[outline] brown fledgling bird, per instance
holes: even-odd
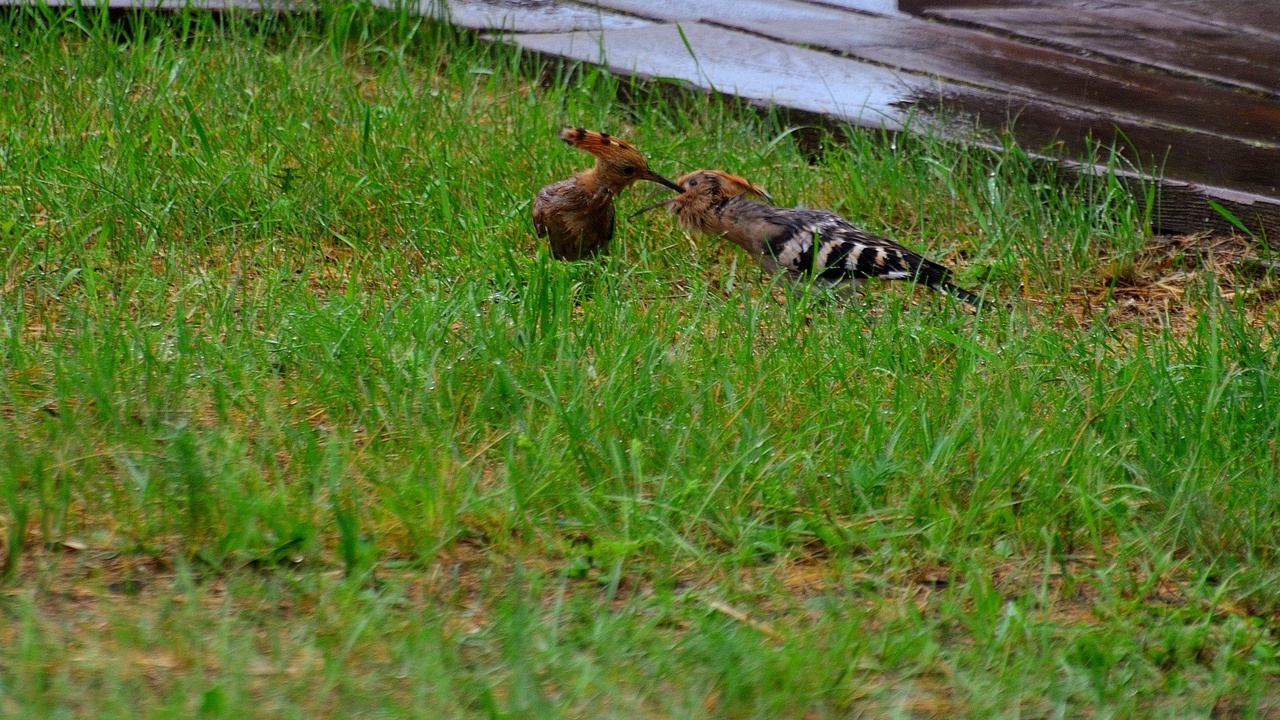
[[[831,211],[803,208],[783,208],[746,199],[748,193],[773,201],[764,190],[742,177],[715,170],[699,170],[683,175],[677,180],[684,192],[649,208],[667,205],[682,225],[714,237],[724,237],[748,252],[771,274],[781,273],[793,280],[811,279],[831,284],[854,284],[860,279],[911,280],[980,308],[984,302],[976,295],[948,282],[949,270],[888,239],[863,231]]]
[[[607,134],[578,128],[566,128],[559,135],[569,145],[595,155],[595,165],[567,179],[545,186],[537,193],[532,206],[534,227],[539,236],[548,238],[553,257],[563,260],[574,260],[589,256],[604,248],[613,236],[615,221],[614,199],[625,189],[639,180],[649,180],[680,192],[682,187],[651,170],[642,154],[632,145]]]

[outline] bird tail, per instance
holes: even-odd
[[[955,297],[976,309],[982,309],[986,303],[976,294],[952,284],[949,280],[951,272],[943,266],[919,256],[910,259],[915,261],[913,269],[915,281],[943,294]]]
[[[941,281],[937,283],[929,286],[945,295],[955,297],[976,309],[981,310],[986,306],[985,301],[974,293],[959,287],[946,281]]]

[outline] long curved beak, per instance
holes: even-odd
[[[643,176],[643,178],[667,187],[678,193],[683,193],[685,189],[674,182],[650,170]]]
[[[661,201],[645,206],[628,216],[629,220],[649,211],[669,204],[678,198],[672,197]]]

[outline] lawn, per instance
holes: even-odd
[[[1062,178],[1019,153],[966,149],[927,136],[796,128],[784,116],[576,66],[555,65],[409,15],[344,4],[293,16],[114,14],[33,9],[0,10],[0,717],[418,717],[423,718],[1280,717],[1280,286],[1253,238],[1153,237],[1141,208],[1112,177]],[[609,254],[585,262],[555,262],[533,236],[528,204],[536,190],[589,162],[556,138],[565,124],[606,130],[636,142],[664,176],[712,166],[749,176],[783,203],[827,207],[957,268],[958,282],[999,300],[980,314],[924,288],[870,282],[856,299],[782,291],[730,244],[684,233],[661,211],[622,221]],[[645,183],[621,198],[621,218],[666,192]]]

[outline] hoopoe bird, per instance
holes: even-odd
[[[853,284],[862,279],[911,280],[980,308],[984,302],[975,294],[950,283],[948,269],[888,239],[863,231],[831,211],[803,208],[784,208],[746,199],[748,193],[773,201],[763,189],[742,177],[715,170],[699,170],[683,175],[677,181],[684,192],[640,211],[666,205],[684,228],[695,229],[713,237],[724,237],[749,253],[770,275],[782,273],[791,280],[816,280],[831,284]]]
[[[680,192],[680,186],[651,170],[642,154],[632,145],[608,134],[577,128],[566,128],[559,134],[563,142],[596,156],[594,166],[569,178],[543,187],[536,195],[532,208],[534,226],[538,236],[548,238],[552,255],[558,259],[575,260],[594,254],[606,246],[613,236],[615,223],[614,199],[625,189],[637,181],[648,180]]]

